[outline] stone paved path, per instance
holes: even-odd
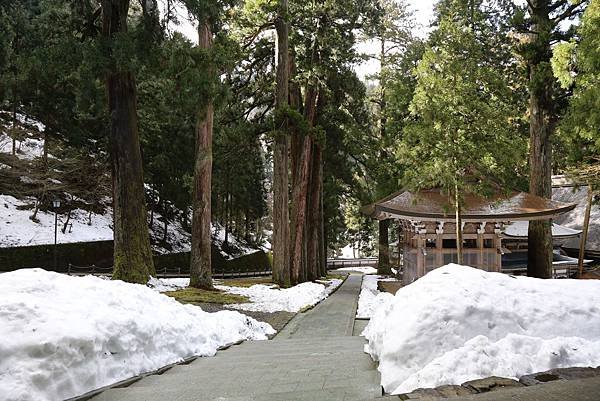
[[[364,338],[352,336],[356,306],[362,278],[352,273],[335,293],[311,310],[295,316],[281,332],[271,341],[247,342],[218,353],[213,358],[200,358],[187,365],[177,365],[161,375],[149,376],[125,388],[107,390],[92,400],[97,401],[326,401],[361,400],[374,399],[381,396],[380,377],[370,357],[362,352]]]

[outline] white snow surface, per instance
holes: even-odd
[[[21,200],[9,195],[0,194],[0,247],[6,247],[54,244],[54,213],[40,210],[37,215],[38,223],[30,219],[33,213],[33,209],[23,209],[28,205],[35,205],[35,198],[28,198]],[[89,219],[89,212],[81,209],[72,210],[70,222],[71,226],[62,234],[62,228],[66,217],[63,213],[58,215],[58,222],[57,243],[68,243],[113,240],[112,217],[112,208],[107,207],[104,214],[92,213],[91,218],[92,225],[88,225]],[[170,222],[168,229],[168,241],[173,249],[167,250],[159,246],[153,246],[158,253],[189,251],[190,234],[185,231],[178,222]],[[160,215],[155,212],[155,222],[152,228],[155,236],[162,236],[162,223],[158,222]]]
[[[359,296],[356,317],[365,319],[367,318],[371,318],[375,310],[381,305],[394,298],[392,294],[384,292],[380,292],[377,287],[379,279],[383,276],[375,275],[364,275]]]
[[[33,205],[36,199],[20,200],[9,195],[0,195],[0,243],[2,247],[50,244],[54,243],[54,213],[39,210],[37,216],[39,222],[35,222],[30,219],[34,210],[18,209],[28,204]],[[79,209],[72,211],[70,223],[72,224],[71,230],[67,229],[63,235],[61,230],[65,216],[58,216],[58,222],[57,243],[64,243],[109,240],[113,239],[112,216],[108,213],[103,215],[92,213],[92,225],[88,225],[89,212]]]
[[[270,313],[279,311],[296,312],[316,304],[331,294],[342,282],[343,280],[335,279],[318,282],[308,282],[299,284],[289,288],[281,289],[274,285],[256,284],[249,287],[241,287],[221,285],[215,282],[215,287],[228,293],[249,297],[250,303],[233,304],[227,306],[239,310],[268,312]],[[159,279],[153,278],[147,284],[156,291],[174,291],[178,289],[188,287],[189,279],[185,278]]]
[[[369,266],[355,266],[353,267],[344,267],[337,269],[333,270],[333,272],[345,272],[352,271],[362,273],[366,275],[370,275],[375,274],[377,273],[377,269],[375,267]]]
[[[312,282],[307,282],[299,284],[289,288],[280,289],[273,286],[258,284],[246,288],[242,287],[216,286],[230,293],[245,296],[250,299],[251,303],[234,304],[229,306],[236,309],[251,311],[274,312],[278,311],[297,312],[303,309],[314,305],[327,297],[344,281],[337,279],[327,280],[328,285]]]
[[[103,279],[92,276],[73,277],[38,269],[24,269],[0,275],[0,393],[0,399],[7,401],[53,401],[72,397],[144,372],[151,371],[194,355],[213,356],[218,348],[242,340],[262,340],[274,332],[271,326],[234,311],[208,313],[196,306],[182,304],[145,286]]]
[[[392,299],[378,307],[363,333],[369,342],[364,348],[379,364],[382,384],[386,391],[396,395],[419,388],[426,388],[449,384],[460,384],[466,381],[494,375],[515,378],[527,374],[559,367],[600,366],[600,282],[595,280],[545,280],[487,272],[473,268],[452,264],[434,270],[415,282],[400,289]]]

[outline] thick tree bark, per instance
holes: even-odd
[[[303,275],[304,258],[305,252],[305,235],[308,187],[310,163],[312,148],[312,140],[309,135],[305,135],[299,161],[297,165],[296,181],[292,190],[291,223],[291,280],[292,284],[297,284]]]
[[[378,223],[378,274],[385,275],[391,274],[391,270],[389,254],[389,228],[390,220],[379,220]]]
[[[309,191],[310,171],[312,163],[312,159],[313,141],[309,133],[304,134],[301,153],[297,166],[296,178],[292,190],[292,218],[291,222],[292,232],[291,236],[292,240],[291,263],[291,280],[293,284],[306,280],[309,260],[308,261],[307,222],[308,192]],[[304,116],[310,129],[314,126],[315,122],[318,91],[316,87],[309,85],[306,91],[304,106]]]
[[[301,157],[304,139],[305,134],[292,125],[290,127],[291,134],[290,155],[291,187],[294,188],[298,178],[298,165]],[[302,113],[301,89],[297,83],[291,80],[296,74],[295,58],[293,54],[290,54],[289,61],[290,76],[289,93],[289,104],[291,109],[299,113]]]
[[[528,61],[529,73],[529,97],[530,144],[529,155],[530,175],[529,190],[532,194],[546,198],[551,198],[551,165],[552,161],[551,146],[551,135],[554,128],[554,122],[552,92],[552,86],[554,79],[550,65],[552,53],[550,45],[550,35],[552,28],[552,22],[549,16],[549,0],[532,0],[530,10],[533,22],[532,31],[532,42]],[[529,222],[528,237],[528,276],[542,278],[550,278],[552,274],[552,247],[551,220],[539,220]]]
[[[196,156],[194,172],[194,181],[192,193],[192,232],[190,266],[190,287],[212,289],[211,260],[211,194],[212,160],[213,109],[212,99],[208,99],[207,104],[202,107],[198,114],[198,119],[196,129]],[[209,20],[199,21],[198,31],[200,48],[206,50],[212,48],[212,34]]]
[[[307,226],[306,224],[307,236],[306,240],[307,248],[307,280],[314,280],[319,277],[320,269],[320,261],[321,237],[320,233],[321,227],[319,210],[320,206],[321,188],[322,178],[321,174],[322,170],[320,167],[322,163],[322,145],[315,143],[312,149],[312,153],[308,193],[307,212]]]
[[[137,121],[135,80],[132,72],[120,69],[113,63],[106,78],[109,113],[111,121],[110,134],[110,144],[112,168],[113,194],[114,242],[114,266],[113,279],[146,284],[150,275],[155,274],[150,245],[145,205],[141,154]],[[127,30],[127,16],[129,8],[129,0],[102,0],[103,37],[109,41]]]
[[[290,245],[289,217],[288,170],[289,161],[288,156],[289,146],[288,123],[287,118],[282,121],[275,134],[273,153],[273,226],[272,248],[273,252],[273,281],[281,286],[286,287],[290,285],[289,249]],[[288,0],[279,0],[278,14],[275,23],[277,34],[277,56],[275,108],[280,113],[288,108],[289,78],[288,27],[287,19],[288,7]]]
[[[320,194],[319,211],[319,232],[320,238],[319,245],[320,243],[319,262],[319,274],[322,278],[327,276],[327,239],[325,234],[324,205],[324,190],[323,179],[321,178]],[[324,176],[323,172],[324,168],[322,162],[320,166],[321,171],[320,174],[322,178]]]

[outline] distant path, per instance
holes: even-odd
[[[296,338],[333,337],[342,336],[352,336],[357,304],[358,295],[360,291],[362,280],[362,276],[357,274],[350,274],[343,284],[334,294],[315,306],[312,310],[305,313],[297,314],[275,338],[276,341],[287,339]]]
[[[360,274],[351,274],[337,291],[310,311],[296,315],[273,341],[247,342],[218,353],[215,357],[198,359],[187,365],[178,365],[161,375],[149,376],[125,388],[107,390],[92,400],[96,401],[316,401],[356,401],[374,399],[381,396],[380,377],[375,364],[368,355],[363,352],[364,338],[352,336],[358,296],[362,279]]]

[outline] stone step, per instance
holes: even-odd
[[[320,388],[314,388],[315,381],[291,381],[271,382],[267,381],[259,382],[241,382],[233,383],[224,377],[221,382],[214,382],[209,386],[205,386],[201,380],[195,380],[186,384],[182,384],[180,388],[151,386],[145,387],[132,387],[107,390],[93,400],[98,401],[225,401],[241,400],[256,401],[278,400],[276,401],[313,400],[323,401],[328,400],[357,400],[373,398],[381,395],[381,388],[366,381],[373,382],[372,378],[367,378],[363,381],[332,380],[325,378],[321,381],[316,382]]]
[[[306,355],[312,357],[319,356],[354,355],[358,357],[369,357],[369,355],[365,353],[361,347],[324,347],[322,348],[296,349],[290,350],[283,349],[279,350],[275,349],[253,350],[247,350],[229,353],[218,354],[213,357],[196,359],[197,362],[202,362],[206,360],[221,360],[232,359],[255,358],[269,358],[274,357],[283,358],[287,358]]]
[[[214,366],[206,367],[191,368],[183,366],[177,366],[168,371],[168,374],[147,376],[149,377],[142,382],[158,380],[159,378],[175,376],[189,376],[209,378],[214,377],[227,377],[256,378],[267,377],[271,375],[274,377],[289,375],[293,377],[326,375],[336,377],[355,377],[362,374],[378,374],[376,363],[366,362],[354,365],[331,365],[320,363],[313,363],[306,365],[292,363],[253,367],[249,365],[240,366],[232,365],[228,367],[223,366],[219,367]]]
[[[376,365],[369,357],[349,355],[345,356],[342,355],[337,357],[333,356],[326,358],[319,356],[312,358],[306,356],[291,358],[257,358],[254,360],[251,358],[241,359],[213,360],[202,363],[194,363],[184,366],[182,369],[190,372],[208,370],[210,369],[236,372],[261,369],[265,370],[298,369],[298,368],[325,367],[335,370],[344,369],[345,365],[357,368],[361,370],[374,370]]]
[[[269,346],[269,347],[278,346],[307,345],[346,343],[365,343],[366,341],[363,337],[353,336],[337,336],[333,337],[326,337],[304,338],[298,338],[282,339],[277,341],[273,340],[255,341],[246,341],[239,345],[231,347],[231,349],[252,347]]]

